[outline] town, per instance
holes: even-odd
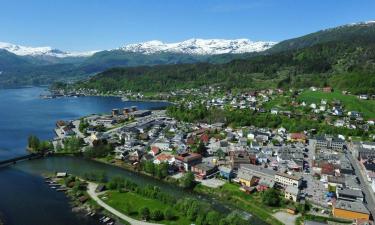
[[[53,142],[56,152],[78,151],[109,164],[122,165],[161,178],[170,177],[177,180],[189,173],[194,175],[195,181],[204,190],[213,192],[230,184],[246,195],[256,195],[274,190],[282,198],[280,202],[264,201],[257,203],[285,209],[287,213],[268,213],[285,224],[292,224],[296,222],[301,205],[308,206],[309,214],[321,218],[320,223],[352,221],[356,224],[365,224],[372,223],[375,210],[375,161],[374,120],[371,113],[353,109],[348,101],[336,99],[329,99],[333,91],[330,87],[319,89],[312,87],[308,90],[269,90],[247,93],[223,93],[220,88],[211,88],[207,91],[191,90],[174,93],[174,110],[140,110],[134,107],[113,110],[107,114],[90,115],[75,121],[57,121],[55,131],[57,135]],[[257,115],[281,116],[288,121],[297,117],[314,126],[319,121],[323,121],[325,131],[317,127],[296,131],[300,129],[281,122],[271,126],[263,127],[239,123],[235,126],[228,125],[228,121],[216,118],[209,123],[203,120],[195,122],[179,118],[175,110],[183,106],[187,113],[199,105],[206,110],[227,110],[253,112]],[[372,101],[373,96],[352,96],[348,93],[339,93],[341,97],[349,96],[352,101]],[[315,92],[323,96],[327,93],[326,98],[308,99],[302,98],[305,92],[310,94]],[[167,171],[163,176],[156,172],[162,164]],[[308,224],[309,219],[305,218],[303,223]]]

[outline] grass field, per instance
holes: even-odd
[[[155,210],[160,210],[164,212],[166,208],[171,207],[173,210],[173,206],[169,206],[159,201],[154,199],[150,199],[139,195],[135,193],[129,192],[121,193],[117,191],[109,191],[104,195],[108,198],[103,199],[107,204],[121,212],[133,218],[141,220],[141,219],[138,213],[140,209],[144,207],[148,207],[151,212]],[[164,220],[160,221],[155,221],[156,223],[167,224],[180,224],[185,225],[191,224],[190,222],[176,211],[175,210],[174,214],[178,217],[173,221]]]
[[[218,189],[209,188],[201,185],[196,186],[194,190],[198,192],[215,196],[219,198],[229,200],[233,204],[239,208],[251,213],[251,214],[255,215],[262,220],[272,225],[281,225],[283,224],[271,215],[280,208],[274,207],[276,208],[265,206],[261,201],[261,197],[260,193],[247,194],[239,189],[239,185],[231,183],[226,183]]]
[[[300,96],[299,94],[298,99],[307,103],[320,103],[321,98],[322,99],[326,99],[328,101],[336,100],[340,100],[341,102],[344,106],[346,110],[351,111],[357,111],[361,113],[362,113],[363,117],[366,118],[375,118],[375,101],[373,100],[361,100],[356,97],[357,96],[349,95],[344,95],[338,91],[330,93],[327,93],[319,91],[313,91],[307,90],[309,91],[304,91]]]

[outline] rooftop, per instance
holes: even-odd
[[[286,177],[293,180],[301,180],[302,178],[302,176],[298,175],[292,175],[285,173],[278,172],[275,174],[283,177]]]
[[[366,214],[370,214],[368,210],[362,202],[354,202],[343,200],[338,200],[336,203],[335,208],[341,209],[349,211],[357,212]]]

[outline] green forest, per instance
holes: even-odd
[[[210,85],[219,85],[227,89],[237,88],[242,89],[259,89],[271,87],[279,88],[294,87],[300,88],[314,86],[320,87],[329,85],[335,88],[350,91],[355,94],[362,93],[375,94],[375,66],[374,62],[375,56],[375,43],[366,39],[358,39],[354,41],[335,41],[319,44],[301,49],[284,51],[266,55],[255,56],[248,59],[237,59],[225,64],[211,64],[205,63],[170,65],[149,66],[126,68],[113,68],[99,74],[86,81],[78,82],[74,88],[85,88],[96,89],[101,91],[127,90],[153,92],[159,92],[175,90],[181,88],[192,88]]]

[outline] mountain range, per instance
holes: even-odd
[[[30,47],[0,42],[0,75],[3,77],[0,81],[0,86],[14,86],[30,84],[46,84],[56,81],[73,81],[86,77],[113,67],[123,66],[128,67],[133,66],[156,65],[190,63],[204,62],[217,63],[228,62],[233,59],[246,57],[250,54],[255,54],[263,51],[273,46],[276,42],[256,42],[245,39],[228,40],[222,39],[190,39],[185,41],[174,43],[164,43],[160,41],[151,41],[140,43],[127,45],[114,49],[98,51],[78,52],[69,52],[49,47]]]
[[[175,53],[197,55],[211,55],[226,54],[230,53],[235,54],[263,51],[273,46],[276,42],[267,41],[269,42],[259,41],[255,42],[248,39],[237,39],[233,40],[219,39],[190,39],[185,41],[173,43],[166,43],[156,40],[151,41],[125,45],[125,46],[115,49],[107,50],[105,51],[116,51],[120,50],[125,52],[134,53],[150,54],[161,53]],[[85,52],[70,52],[64,51],[50,47],[30,47],[2,42],[0,42],[0,48],[19,56],[46,56],[62,58],[69,57],[89,57],[100,51],[97,50]]]
[[[285,88],[293,87],[304,88],[313,86],[322,87],[328,85],[343,90],[347,90],[353,93],[364,93],[375,94],[375,22],[370,21],[356,24],[351,24],[323,30],[277,43],[270,48],[266,50],[248,55],[219,64],[205,63],[147,66],[127,68],[123,67],[112,68],[96,75],[87,80],[76,83],[74,88],[88,88],[102,91],[127,90],[156,92],[171,91],[177,88],[193,88],[211,85],[219,85],[229,90],[238,89],[258,89],[274,87]]]
[[[164,43],[160,41],[152,41],[127,45],[115,49],[78,53],[72,53],[54,49],[49,47],[33,48],[1,43],[0,48],[0,86],[6,86],[32,84],[49,84],[56,81],[75,82],[83,79],[87,81],[77,83],[82,87],[96,88],[101,90],[126,89],[157,91],[172,89],[178,87],[193,87],[220,84],[230,88],[236,87],[245,88],[255,88],[275,86],[293,86],[300,87],[312,85],[320,86],[328,84],[339,87],[350,87],[357,90],[361,87],[368,92],[374,92],[374,87],[375,55],[375,21],[370,21],[354,24],[350,24],[323,30],[277,43],[273,42],[254,42],[247,39],[226,40],[220,39],[191,39],[176,43]]]

